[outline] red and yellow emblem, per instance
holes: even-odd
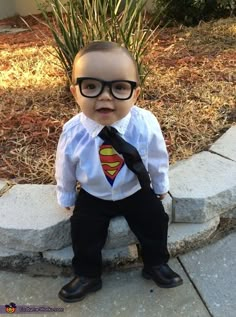
[[[115,179],[124,164],[124,160],[117,153],[111,145],[103,144],[100,148],[99,153],[101,164],[106,177],[110,184],[113,185]]]
[[[5,312],[9,314],[12,314],[16,312],[16,304],[12,302],[8,305],[5,305]]]

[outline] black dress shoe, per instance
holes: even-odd
[[[98,290],[102,288],[102,283],[101,278],[93,278],[79,277],[77,276],[74,278],[67,284],[61,289],[58,295],[60,299],[66,302],[76,302],[82,300],[88,293],[97,291]]]
[[[171,288],[176,287],[184,283],[181,277],[176,273],[166,264],[150,267],[145,267],[142,271],[142,276],[147,279],[152,279],[159,287],[166,288]]]

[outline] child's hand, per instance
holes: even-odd
[[[163,193],[165,194],[157,194],[157,197],[161,200],[163,200],[167,194],[168,193]]]

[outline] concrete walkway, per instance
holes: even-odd
[[[28,305],[32,307],[38,307],[63,308],[65,312],[37,313],[38,316],[97,317],[142,317],[211,317],[235,317],[236,305],[235,297],[236,291],[236,231],[216,242],[216,243],[188,253],[170,261],[169,265],[183,277],[184,282],[182,286],[172,289],[160,289],[151,281],[144,280],[140,275],[141,268],[131,269],[127,271],[114,271],[110,273],[105,273],[103,277],[103,288],[99,292],[89,295],[81,302],[69,304],[63,302],[56,297],[59,290],[71,278],[33,277],[27,275],[0,271],[0,283],[0,314],[4,312],[6,303],[14,302],[17,306],[16,314],[21,305]],[[27,316],[27,313],[21,313],[20,316]]]

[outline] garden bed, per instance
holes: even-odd
[[[152,71],[143,88],[143,94],[137,103],[142,107],[151,110],[157,117],[162,127],[168,147],[171,164],[188,157],[207,148],[236,121],[235,85],[236,81],[235,65],[236,61],[236,17],[213,22],[203,23],[194,28],[180,27],[162,29],[157,33],[155,42],[150,44],[150,49],[146,58],[146,63],[152,67]],[[19,183],[54,183],[54,169],[55,153],[58,140],[63,124],[76,113],[78,109],[68,89],[67,81],[53,54],[52,41],[48,29],[31,17],[26,17],[27,31],[14,34],[0,34],[0,123],[0,150],[1,154],[0,167],[0,178],[13,180]],[[0,25],[11,25],[15,27],[26,27],[25,23],[18,17],[0,21]]]

